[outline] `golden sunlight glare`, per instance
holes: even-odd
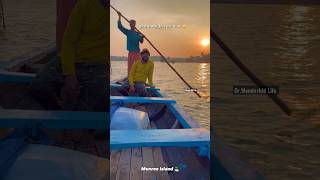
[[[201,40],[201,45],[205,47],[209,45],[210,43],[209,39],[205,38]]]

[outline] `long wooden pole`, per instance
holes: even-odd
[[[0,3],[1,7],[1,13],[0,13],[2,17],[1,16],[2,20],[2,24],[4,29],[6,28],[5,17],[4,6],[2,0],[0,0],[1,5]]]
[[[197,91],[197,90],[192,87],[174,68],[165,57],[154,45],[143,33],[136,28],[134,28],[138,31],[137,32],[141,33],[148,42],[157,52],[163,59],[167,64],[178,76],[192,91],[193,92],[200,98],[201,98],[201,96]],[[110,7],[118,13],[119,11],[110,4]],[[121,14],[121,15],[129,24],[129,20],[126,17]]]
[[[247,68],[233,52],[218,36],[215,32],[210,29],[210,34],[214,41],[217,42],[217,43],[230,59],[239,67],[241,71],[247,75],[258,87],[266,87],[266,85],[253,73]],[[276,95],[272,94],[268,94],[269,97],[289,116],[290,116],[292,112],[291,111],[289,107]]]

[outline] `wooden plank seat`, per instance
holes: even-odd
[[[162,103],[169,104],[176,103],[176,101],[171,99],[164,98],[152,97],[139,97],[121,96],[110,96],[110,100],[113,102],[133,103]]]
[[[199,155],[204,156],[209,156],[210,147],[210,134],[206,129],[202,128],[196,128],[192,129],[161,129],[139,130],[110,130],[110,146],[111,150],[141,147],[198,147]]]
[[[106,129],[110,126],[107,122],[107,117],[110,115],[106,112],[91,112],[69,111],[52,111],[30,110],[0,110],[0,128],[27,128],[25,127],[31,128],[39,126],[46,128],[55,129]]]

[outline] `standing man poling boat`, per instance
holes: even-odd
[[[68,20],[67,26],[64,32],[60,52],[60,58],[47,64],[37,75],[33,80],[31,84],[31,92],[41,105],[47,109],[83,110],[84,111],[106,111],[107,107],[107,89],[107,84],[109,76],[109,69],[107,59],[109,55],[108,49],[109,45],[108,16],[107,4],[106,0],[79,0],[74,7]]]
[[[121,91],[127,91],[129,88],[129,95],[134,96],[139,96],[143,97],[147,96],[147,93],[145,87],[146,80],[148,79],[149,86],[154,87],[153,80],[154,62],[148,58],[150,58],[150,53],[148,49],[143,49],[141,52],[141,59],[135,61],[133,65],[129,74],[128,81],[121,87]]]
[[[129,51],[128,56],[128,75],[129,75],[131,68],[135,61],[141,59],[140,52],[140,44],[138,43],[143,43],[143,38],[144,38],[142,34],[136,31],[136,21],[134,20],[130,20],[129,22],[130,26],[130,30],[123,27],[122,23],[121,22],[121,14],[122,13],[118,12],[119,17],[118,22],[118,26],[119,30],[127,36],[127,50]]]

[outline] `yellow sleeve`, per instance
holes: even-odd
[[[75,74],[75,68],[76,48],[76,44],[79,39],[81,35],[81,31],[83,23],[84,17],[84,13],[83,8],[84,4],[83,1],[78,1],[74,7],[68,20],[68,21],[63,37],[61,48],[61,58],[62,68],[63,74],[67,75],[71,75]]]
[[[131,68],[128,79],[129,79],[129,83],[130,85],[134,85],[134,75],[136,70],[137,64],[138,61],[135,61]]]
[[[150,66],[150,67],[148,75],[148,79],[149,85],[151,85],[152,87],[153,83],[153,75],[154,67],[154,63],[152,62]]]

